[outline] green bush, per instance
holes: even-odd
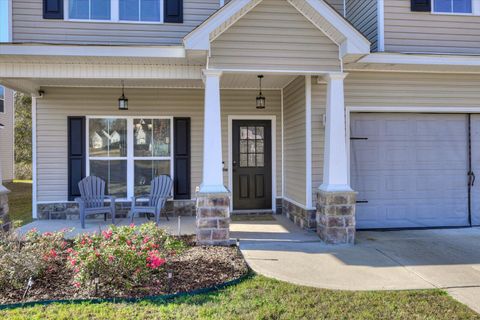
[[[15,165],[15,178],[21,180],[31,180],[32,178],[32,164],[28,162],[17,162]]]
[[[153,276],[161,271],[169,256],[175,254],[184,248],[184,244],[168,235],[163,229],[159,229],[154,223],[148,223],[137,227],[133,225],[127,226],[113,226],[99,234],[89,235],[85,234],[76,239],[73,248],[69,249],[68,265],[75,273],[75,286],[91,286],[97,281],[104,286],[114,289],[126,290],[147,284],[149,280]]]

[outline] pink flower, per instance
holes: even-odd
[[[148,241],[149,243],[150,238],[148,236],[143,239],[143,242],[145,245]]]
[[[109,231],[102,231],[102,233],[104,237],[106,240],[110,239],[113,233],[113,231],[111,230],[107,230]]]
[[[129,226],[132,228],[136,227],[135,226],[134,222],[133,224],[132,222]]]
[[[49,255],[52,259],[53,258],[57,257],[57,254],[55,250],[53,249],[51,249],[49,253]]]
[[[111,263],[114,259],[114,256],[109,256],[108,258]]]
[[[48,237],[53,235],[53,233],[51,232],[44,232],[43,235],[44,237]]]
[[[77,259],[71,259],[70,262],[72,266],[75,266],[77,261],[75,260]]]
[[[67,253],[71,253],[75,251],[71,248],[69,248],[66,250]]]
[[[158,252],[157,250],[153,250],[148,253],[147,262],[147,267],[151,268],[152,269],[157,269],[167,262],[166,261],[166,260],[158,256]]]
[[[79,288],[81,286],[79,282],[74,282],[73,285],[77,288]]]

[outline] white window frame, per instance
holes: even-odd
[[[170,175],[173,180],[174,174],[174,135],[173,124],[174,116],[151,116],[147,115],[125,116],[117,115],[119,116],[96,116],[86,116],[86,175],[90,176],[90,160],[127,160],[127,197],[117,199],[120,201],[129,201],[134,195],[134,160],[157,160],[170,161]],[[91,119],[127,119],[127,157],[90,157],[89,148],[90,150],[89,123]],[[134,128],[133,123],[134,119],[143,119],[166,119],[170,121],[170,156],[154,157],[134,157]]]
[[[6,88],[4,86],[0,86],[2,89],[3,87],[3,98],[0,97],[0,100],[3,101],[3,110],[0,110],[0,114],[5,114],[6,112]]]
[[[136,21],[120,20],[119,14],[120,12],[120,0],[110,0],[111,10],[110,9],[111,15],[110,20],[86,19],[75,19],[69,17],[69,6],[70,0],[64,0],[64,21],[80,22],[84,22],[107,23],[117,23],[148,24],[164,24],[164,0],[160,0],[160,21]]]
[[[472,4],[472,11],[471,13],[449,12],[439,12],[435,11],[435,0],[432,0],[431,11],[432,14],[441,15],[452,15],[471,16],[476,16],[480,15],[480,1],[470,0]]]

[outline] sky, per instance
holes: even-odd
[[[8,42],[8,14],[8,0],[0,0],[0,42]]]

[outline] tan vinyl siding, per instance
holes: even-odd
[[[4,129],[0,129],[0,160],[2,167],[2,177],[3,181],[8,181],[14,179],[14,91],[6,88],[5,87],[4,113],[0,113],[0,123],[4,125]]]
[[[385,0],[385,50],[389,52],[410,52],[433,53],[457,53],[480,54],[480,16],[456,15],[436,14],[417,12],[411,12],[409,0]]]
[[[346,79],[346,106],[382,107],[472,107],[480,107],[480,76],[476,75],[444,74],[391,73],[372,73],[363,72],[359,73],[350,73]]]
[[[59,20],[45,20],[42,16],[42,0],[13,0],[13,42],[22,42],[62,43],[73,44],[106,44],[147,45],[180,45],[184,36],[209,17],[219,6],[219,0],[184,0],[184,23],[180,24],[171,23],[159,24],[92,22],[78,22]]]
[[[356,28],[359,31],[371,42],[371,51],[377,51],[377,0],[365,0],[361,1],[357,0],[346,0],[346,17]]]
[[[325,0],[325,2],[331,5],[337,12],[343,16],[344,14],[344,1],[346,0]]]
[[[45,99],[37,99],[37,159],[38,201],[66,201],[67,194],[67,116],[76,116],[94,115],[103,116],[164,116],[191,117],[191,179],[192,197],[195,197],[195,187],[199,185],[201,181],[203,146],[203,89],[128,89],[126,93],[129,100],[129,110],[125,112],[119,112],[116,105],[119,93],[118,89],[88,88],[47,88]],[[229,114],[258,114],[253,104],[257,91],[251,90],[222,90],[222,122],[223,136],[228,137],[226,119]],[[279,120],[280,114],[280,92],[276,91],[265,91],[269,107],[262,114],[275,114]],[[227,153],[228,149],[227,140],[225,137],[223,144],[224,162],[228,161]],[[281,187],[281,166],[279,161],[277,165],[277,184]],[[280,140],[280,121],[277,120],[277,136]],[[281,156],[281,151],[277,150],[277,163]],[[228,185],[227,178],[224,183]]]
[[[310,22],[299,12],[285,0],[265,0],[248,13],[212,42],[210,66],[227,68],[275,70],[338,71],[340,67],[338,48],[327,36]]]
[[[312,83],[312,142],[312,184],[313,202],[315,205],[316,193],[318,187],[322,184],[323,180],[324,147],[325,135],[325,129],[323,123],[323,117],[326,111],[326,85],[317,83],[316,78],[312,78]]]
[[[284,89],[284,161],[285,197],[302,205],[306,205],[306,119],[305,109],[306,105],[305,96],[305,79],[303,76],[297,78]]]

